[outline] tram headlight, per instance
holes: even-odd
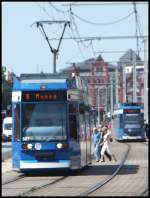
[[[127,130],[130,132],[133,130],[129,129]]]
[[[57,145],[56,145],[58,149],[62,149],[67,147],[67,144],[65,143],[57,143]]]
[[[64,146],[63,145],[62,143],[57,143],[57,148],[60,149]]]
[[[25,150],[31,150],[33,146],[31,143],[24,143],[26,144],[22,144],[22,148]]]
[[[31,144],[27,144],[27,149],[30,149],[28,150],[32,149],[33,145]]]

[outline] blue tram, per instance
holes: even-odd
[[[16,79],[14,82],[12,96],[12,110],[13,124],[12,147],[12,160],[13,168],[18,169],[23,172],[35,170],[65,169],[71,170],[76,169],[80,169],[91,162],[91,128],[93,124],[92,114],[90,110],[90,106],[88,104],[87,93],[87,89],[82,79],[77,76],[71,77],[66,77],[59,75],[48,75],[41,76],[41,74],[35,76],[31,74],[31,75],[21,74],[20,79]]]
[[[115,135],[115,139],[120,140],[134,139],[136,140],[138,139],[145,140],[144,123],[144,107],[135,103],[121,103],[123,104],[118,104],[118,108],[114,111],[114,124]]]

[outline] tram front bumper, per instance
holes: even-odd
[[[60,160],[57,162],[40,162],[36,160],[31,160],[29,161],[25,160],[21,160],[20,163],[20,169],[47,169],[62,168],[69,168],[70,166],[70,160]]]

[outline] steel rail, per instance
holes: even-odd
[[[62,176],[61,178],[57,179],[52,182],[50,180],[50,183],[43,185],[39,187],[34,187],[25,192],[21,193],[18,195],[16,196],[25,196],[33,192],[33,191],[37,191],[38,190],[46,187],[50,185],[60,181],[61,180],[65,179],[67,176]],[[10,180],[3,183],[2,182],[2,186],[7,184],[15,182],[22,179],[26,177],[26,175],[22,174],[24,175],[20,175],[16,178],[11,180],[10,178]]]
[[[3,183],[2,184],[2,185],[6,185],[7,184],[12,183],[19,180],[23,178],[25,178],[25,176],[24,175],[20,175],[14,179],[10,179],[10,180]]]
[[[125,161],[126,160],[130,150],[131,150],[131,145],[130,145],[126,143],[127,147],[128,147],[122,160],[119,166],[113,174],[102,181],[101,181],[94,185],[92,187],[78,195],[77,196],[83,197],[88,195],[100,188],[116,176],[120,169],[123,165]]]
[[[54,181],[44,185],[38,187],[34,187],[29,190],[25,192],[21,193],[18,195],[16,196],[24,196],[28,195],[33,192],[36,191],[37,191],[48,186],[58,182],[66,178],[67,177],[69,176],[62,176],[61,178],[54,180]]]
[[[148,196],[149,190],[149,188],[147,188],[139,195],[141,196],[145,197],[143,196]]]

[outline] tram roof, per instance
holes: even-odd
[[[67,79],[72,77],[71,74],[53,73],[55,74],[50,73],[46,73],[40,72],[42,73],[31,73],[33,74],[25,73],[21,74],[19,78],[20,81],[25,80],[35,80],[39,79],[40,80],[45,79],[49,80],[47,79]]]
[[[19,78],[20,79],[15,79],[13,86],[13,90],[65,90],[73,88],[78,88],[80,87],[76,87],[76,79],[71,77],[71,75],[53,74],[21,74]]]

